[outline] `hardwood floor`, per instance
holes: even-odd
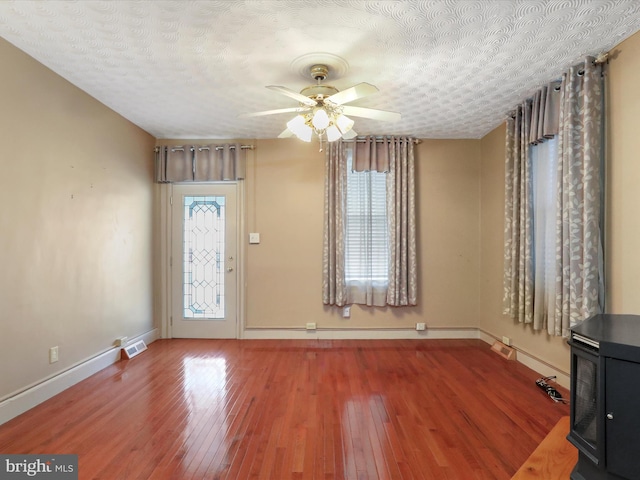
[[[0,453],[68,453],[79,454],[79,479],[409,479],[510,479],[560,418],[569,414],[568,406],[552,402],[533,382],[540,376],[517,362],[504,360],[480,340],[286,341],[233,340],[159,340],[136,358],[119,362],[0,427]]]
[[[570,431],[570,417],[566,416],[561,418],[551,431],[515,474],[511,480],[568,480],[578,460],[578,451],[566,438]]]

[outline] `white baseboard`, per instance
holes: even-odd
[[[0,425],[12,419],[41,403],[47,400],[103,369],[117,362],[120,358],[121,347],[114,347],[76,364],[50,378],[44,380],[0,402]],[[158,330],[154,329],[130,340],[132,341],[143,340],[148,344],[158,339]]]
[[[570,374],[566,372],[562,371],[527,352],[517,348],[515,348],[516,352],[516,360],[536,372],[545,377],[556,376],[556,382],[563,387],[569,389],[570,387]],[[493,344],[498,339],[491,335],[479,329],[479,338],[489,344]]]
[[[287,328],[254,329],[248,328],[243,331],[243,339],[293,339],[298,340],[303,339],[334,340],[345,339],[456,339],[478,339],[478,328],[428,328],[422,332],[412,329],[321,329],[311,330]]]

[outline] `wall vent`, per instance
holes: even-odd
[[[502,342],[496,341],[492,345],[491,349],[507,360],[515,360],[515,353],[516,353],[515,349],[505,345]]]
[[[141,340],[136,342],[131,345],[127,346],[122,349],[127,359],[130,359],[147,349],[147,347],[144,341]]]

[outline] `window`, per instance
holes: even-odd
[[[388,228],[386,198],[386,174],[377,172],[352,172],[352,156],[353,150],[349,147],[347,151],[347,203],[345,253],[345,277],[347,285],[364,285],[371,283],[385,288],[388,281]]]
[[[557,148],[557,137],[541,143],[529,146],[531,159],[533,190],[532,194],[533,208],[533,251],[534,273],[534,317],[545,325],[555,317],[556,260],[556,244],[557,178],[558,157]]]

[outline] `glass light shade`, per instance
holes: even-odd
[[[330,125],[326,130],[327,139],[330,143],[331,142],[338,140],[341,136],[341,132],[339,130],[335,125]]]
[[[330,121],[328,116],[326,112],[323,108],[318,108],[314,114],[312,121],[313,126],[318,130],[322,130],[326,129],[329,125]]]
[[[336,123],[339,129],[343,134],[351,130],[354,124],[354,121],[346,116],[341,114],[336,120]]]
[[[302,141],[310,142],[312,137],[313,129],[306,124],[305,116],[299,115],[290,120],[287,124],[287,128]]]
[[[312,128],[305,124],[298,132],[294,132],[297,137],[301,140],[307,142],[311,142],[313,132]]]
[[[295,117],[287,123],[287,128],[293,133],[297,135],[302,129],[302,128],[306,126],[305,124],[305,120],[304,116],[300,115],[298,115]]]

